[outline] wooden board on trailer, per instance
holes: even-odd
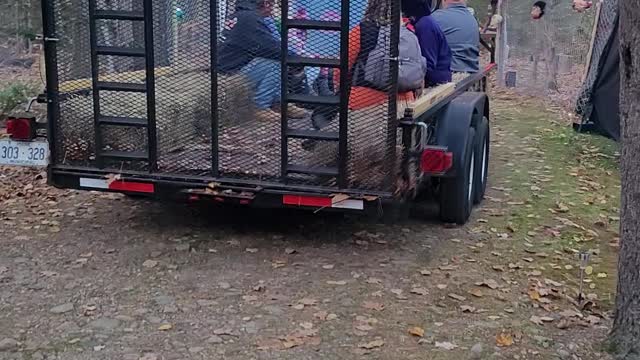
[[[454,92],[456,87],[456,83],[452,82],[433,87],[425,89],[422,95],[412,103],[403,105],[399,104],[398,109],[398,118],[403,118],[406,109],[410,109],[413,110],[413,116],[417,117],[424,113],[435,104],[439,101],[445,98]]]

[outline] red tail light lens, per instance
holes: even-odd
[[[445,173],[452,168],[453,164],[453,153],[448,151],[444,148],[428,148],[423,151],[421,159],[421,168],[424,173],[435,174],[441,174]]]
[[[7,132],[12,139],[19,140],[32,140],[36,135],[35,118],[9,118],[7,121]]]

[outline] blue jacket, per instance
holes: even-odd
[[[224,39],[218,46],[217,70],[222,73],[233,73],[238,71],[254,59],[257,58],[265,58],[279,61],[281,52],[281,42],[275,37],[273,32],[269,25],[261,15],[257,12],[256,5],[256,0],[240,0],[236,8],[236,12],[234,16],[235,24],[233,27],[224,33]]]
[[[455,4],[449,6],[445,9],[435,11],[432,16],[444,33],[453,54],[453,59],[451,68],[455,72],[475,72],[479,71],[479,44],[480,38],[478,22],[468,9],[464,4]]]
[[[452,54],[444,34],[438,25],[430,15],[430,8],[425,5],[421,12],[417,17],[414,13],[414,18],[413,22],[418,40],[420,44],[422,54],[425,58],[427,63],[427,72],[426,79],[427,86],[431,86],[451,82],[452,78],[451,70]]]

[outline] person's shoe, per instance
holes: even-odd
[[[292,104],[288,104],[288,117],[290,118],[297,119],[301,119],[307,117],[308,113],[306,110],[296,106]]]
[[[264,109],[260,110],[256,110],[255,115],[256,120],[257,120],[261,122],[276,122],[280,120],[280,114],[270,109]]]

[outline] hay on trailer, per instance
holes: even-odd
[[[207,72],[190,72],[188,73],[174,73],[156,78],[156,127],[158,148],[161,154],[179,150],[185,143],[203,139],[211,141],[211,74]],[[90,95],[73,95],[62,103],[59,129],[61,129],[63,156],[65,160],[86,161],[95,157],[93,99]],[[231,124],[240,123],[253,115],[252,90],[247,79],[243,75],[219,76],[218,98],[220,124]],[[121,116],[147,118],[146,94],[121,93],[104,91],[100,95],[101,114],[111,116]],[[144,150],[147,144],[146,128],[140,128],[105,126],[103,132],[103,148],[123,151]]]

